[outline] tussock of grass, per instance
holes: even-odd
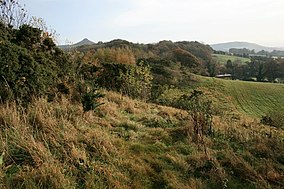
[[[132,100],[117,93],[105,91],[106,97],[101,101],[105,103],[97,111],[84,113],[80,104],[71,103],[68,99],[63,97],[56,102],[48,102],[44,99],[35,99],[28,109],[24,110],[12,103],[0,106],[0,153],[4,152],[0,173],[0,188],[7,188],[241,188],[264,188],[268,187],[279,188],[284,186],[283,179],[284,167],[283,130],[262,125],[255,120],[241,117],[235,119],[228,115],[222,117],[214,116],[214,136],[205,138],[203,145],[192,142],[191,122],[188,118],[188,113],[178,109]],[[207,150],[207,155],[204,151],[204,145]]]

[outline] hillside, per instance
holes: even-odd
[[[262,50],[270,52],[274,50],[284,50],[284,48],[276,47],[267,47],[253,43],[243,42],[229,42],[225,43],[222,43],[209,45],[215,50],[218,51],[223,51],[227,52],[230,50],[228,49],[234,48],[241,49],[245,48],[250,50],[254,50],[253,49],[257,52]]]
[[[42,31],[24,24],[18,29],[0,25],[0,76],[0,168],[0,188],[7,189],[21,188],[26,189],[48,188],[53,189],[88,188],[92,189],[103,188],[125,189],[188,188],[198,189],[241,188],[284,188],[284,117],[281,108],[283,104],[283,89],[282,85],[228,81],[200,76],[192,73],[208,75],[209,70],[214,71],[214,64],[210,65],[212,49],[208,46],[197,42],[180,42],[162,41],[156,44],[135,44],[122,40],[116,40],[106,43],[81,46],[75,51],[63,51],[57,48],[49,36],[42,35]],[[272,109],[277,111],[274,116],[266,115],[266,122],[260,121],[261,116]]]
[[[252,61],[248,58],[241,57],[228,55],[216,54],[212,54],[213,59],[220,63],[220,64],[225,65],[229,59],[230,60],[233,62],[239,62],[243,64],[244,63],[246,63]]]
[[[284,85],[282,84],[269,83],[257,82],[253,82],[234,80],[229,80],[221,79],[190,74],[190,76],[183,75],[178,77],[184,77],[182,85],[180,84],[181,87],[166,88],[158,98],[157,96],[157,102],[167,105],[174,106],[178,107],[179,106],[176,102],[181,96],[186,95],[190,93],[195,89],[202,90],[206,95],[213,103],[216,109],[214,110],[217,112],[221,112],[230,114],[234,114],[260,120],[261,117],[275,110],[281,112],[284,105]]]
[[[156,57],[162,58],[173,59],[173,52],[177,49],[181,49],[189,52],[203,61],[211,61],[211,53],[213,53],[213,49],[208,45],[204,44],[194,41],[181,41],[175,42],[164,40],[157,43],[141,44],[143,43],[135,43],[121,39],[117,39],[107,42],[101,42],[85,45],[80,42],[70,47],[74,48],[81,52],[96,51],[100,49],[118,49],[118,48],[131,50],[135,55],[137,59],[141,58]],[[64,49],[67,50],[69,49]]]
[[[254,117],[258,117],[258,118],[275,109],[281,110],[282,107],[284,107],[284,85],[282,84],[265,83],[255,82],[237,81],[219,79],[215,78],[208,78],[204,77],[196,76],[200,83],[198,84],[202,87],[205,87],[211,90],[212,94],[219,98],[220,98],[228,103],[232,103],[235,108],[241,113],[250,116]],[[224,97],[219,97],[221,93]]]
[[[210,46],[194,41],[183,41],[175,42],[164,40],[157,43],[141,44],[118,39],[107,42],[94,43],[86,39],[63,50],[57,47],[54,41],[54,32],[50,33],[42,18],[33,17],[31,22],[24,18],[29,14],[17,0],[1,0],[0,5],[0,101],[0,189],[196,189],[284,189],[284,85],[272,82],[284,83],[284,59],[272,57],[253,57],[248,64],[237,64],[229,61],[226,65],[221,65],[212,58],[216,58],[226,62],[226,56],[212,57],[213,50]],[[248,80],[267,81],[272,83],[262,83],[224,80],[213,78],[217,73],[231,73],[233,78]],[[84,22],[95,24],[97,30],[116,32],[96,26],[100,23],[108,24],[100,17],[100,22]],[[88,13],[99,13],[88,4],[89,10],[75,6],[76,10],[82,10]],[[69,17],[73,25],[79,27],[77,31],[85,33],[82,22],[80,27]],[[51,1],[52,6],[67,5]],[[104,4],[100,5],[101,12],[105,17]],[[81,22],[84,15],[76,15]],[[107,5],[117,6],[113,1]]]
[[[270,128],[249,119],[240,118],[234,121],[231,117],[215,116],[213,120],[214,135],[205,136],[203,143],[194,143],[193,124],[187,112],[179,109],[132,100],[117,93],[102,91],[107,96],[101,101],[105,103],[95,112],[84,113],[80,105],[75,104],[64,98],[56,102],[49,103],[44,99],[36,99],[27,111],[23,112],[13,104],[0,105],[0,123],[3,130],[0,134],[1,138],[1,168],[0,173],[1,179],[0,188],[120,188],[208,188],[212,189],[227,188],[280,188],[284,187],[283,144],[284,131],[280,129]],[[267,134],[273,136],[268,139]]]
[[[76,83],[72,80],[58,83],[55,88],[50,88],[49,94],[55,93],[54,96],[41,95],[33,96],[27,104],[22,105],[13,99],[0,104],[0,124],[1,128],[0,137],[0,188],[49,188],[62,189],[77,188],[81,189],[88,188],[142,188],[181,188],[205,189],[234,188],[284,188],[284,167],[283,163],[284,147],[283,143],[284,135],[284,129],[261,124],[259,119],[260,113],[254,115],[254,109],[258,108],[269,96],[272,100],[262,106],[274,108],[277,102],[284,102],[282,85],[250,83],[246,83],[238,81],[228,81],[204,77],[191,74],[185,69],[181,69],[181,64],[177,64],[171,61],[159,60],[155,68],[155,82],[160,83],[160,88],[156,88],[157,99],[150,99],[155,103],[151,103],[149,99],[145,98],[138,100],[151,86],[150,68],[142,65],[108,64],[101,65],[104,69],[99,69],[88,63],[72,64],[77,71],[80,83]],[[99,92],[105,95],[97,102],[92,100],[99,93],[90,92],[91,86],[86,86],[85,92],[83,88],[88,81],[92,83],[96,79],[97,83],[110,90],[100,89]],[[204,91],[205,101],[198,100],[189,103],[186,98],[179,98],[182,94],[193,95],[193,89]],[[173,85],[167,86],[166,77]],[[89,105],[95,111],[86,111]],[[26,87],[17,80],[17,84],[22,87]],[[3,65],[7,65],[3,54]],[[143,73],[137,76],[132,73]],[[206,100],[213,100],[212,107],[210,102]],[[260,95],[254,99],[255,93]],[[97,79],[98,74],[102,80]],[[263,90],[257,91],[258,87]]]

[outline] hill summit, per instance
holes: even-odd
[[[90,39],[85,38],[79,42],[72,45],[61,45],[58,47],[63,49],[68,48],[74,48],[86,45],[91,45],[96,44],[94,42],[89,40]]]
[[[86,38],[83,39],[83,40],[73,45],[73,46],[77,46],[90,45],[95,44],[95,43]]]

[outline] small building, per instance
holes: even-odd
[[[232,74],[219,74],[221,75],[217,75],[214,77],[218,78],[230,80],[232,80]]]

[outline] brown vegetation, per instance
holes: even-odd
[[[137,101],[113,92],[103,91],[106,97],[100,101],[105,103],[95,112],[84,113],[81,105],[72,103],[64,96],[55,102],[48,102],[44,99],[35,99],[27,110],[22,109],[12,103],[1,105],[0,110],[1,139],[0,148],[3,160],[1,165],[0,178],[1,188],[155,188],[159,187],[184,188],[237,188],[241,187],[260,188],[280,188],[284,186],[283,179],[283,140],[284,132],[280,129],[271,130],[268,126],[260,125],[254,120],[241,118],[234,121],[229,117],[223,117],[215,116],[213,122],[215,134],[211,137],[204,137],[207,153],[195,143],[191,142],[193,135],[188,131],[188,127],[193,127],[186,111]]]

